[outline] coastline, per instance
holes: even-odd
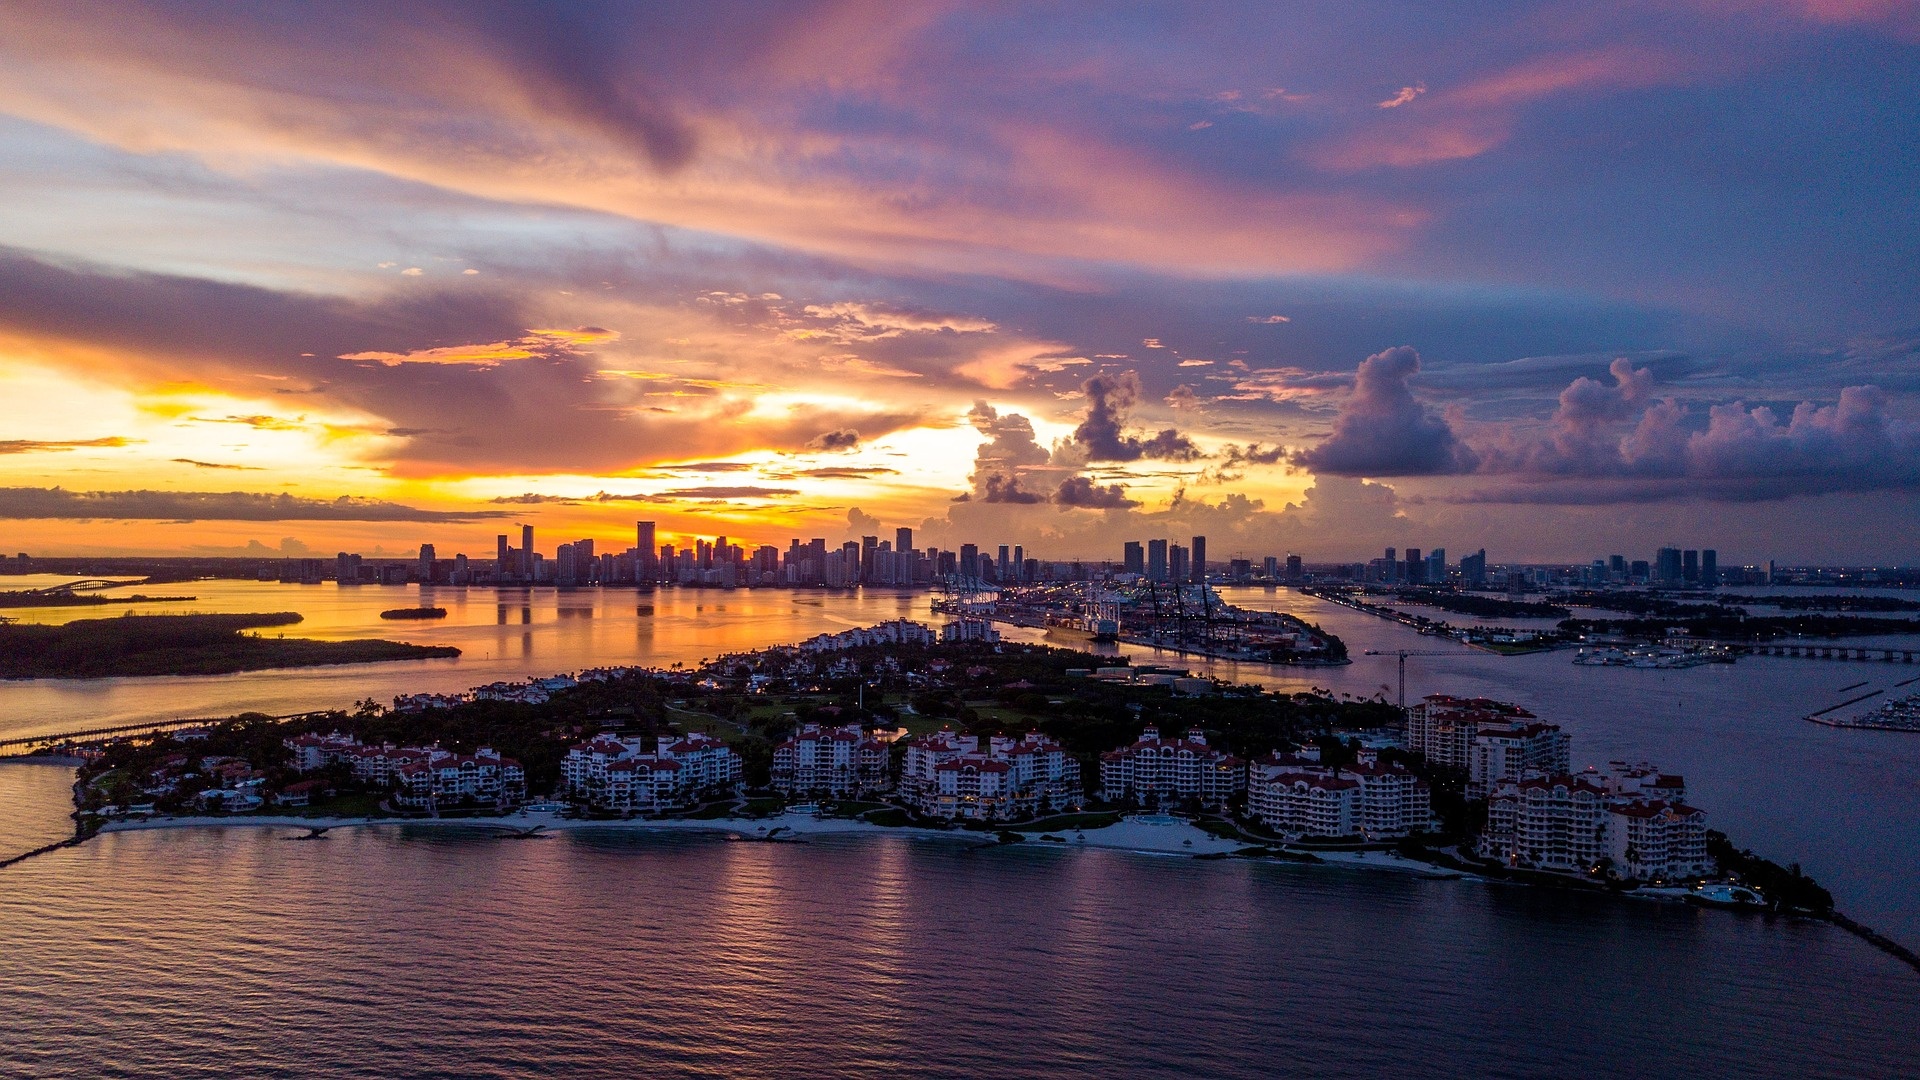
[[[344,818],[273,816],[219,817],[193,815],[106,822],[98,833],[210,827],[275,828],[303,830],[389,826],[414,826],[476,830],[517,834],[536,827],[546,834],[592,831],[643,833],[704,832],[731,834],[760,843],[764,834],[782,828],[796,840],[812,836],[891,835],[960,841],[975,846],[996,846],[993,833],[903,826],[882,826],[862,821],[788,814],[765,818],[581,820],[541,812],[498,818]],[[1061,842],[1042,840],[1039,835],[1027,835],[1021,844],[1035,847],[1084,848],[1164,856],[1229,856],[1259,845],[1216,837],[1190,824],[1177,821],[1161,823],[1130,816],[1113,825],[1087,830],[1060,830]],[[1458,880],[1463,875],[1385,852],[1335,852],[1315,854],[1326,865]]]

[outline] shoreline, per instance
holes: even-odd
[[[996,842],[996,833],[903,826],[882,826],[863,821],[789,814],[763,818],[585,820],[544,813],[495,818],[343,818],[275,816],[220,817],[191,815],[103,823],[98,834],[206,827],[273,828],[300,830],[394,826],[467,829],[516,834],[538,827],[541,834],[598,831],[642,833],[703,832],[738,835],[749,842],[780,842],[814,836],[883,835],[962,841],[976,847],[1005,846]],[[1115,824],[1092,830],[1064,829],[1049,833],[1024,834],[1021,844],[1042,848],[1083,848],[1151,855],[1219,858],[1262,846],[1250,842],[1222,839],[1184,822],[1155,822],[1129,816]],[[1385,852],[1315,852],[1316,858],[1326,865],[1397,873],[1443,880],[1480,879]],[[780,840],[767,841],[762,834],[783,828],[787,831]],[[1061,842],[1042,840],[1043,835],[1061,835]]]
[[[201,828],[279,828],[311,831],[382,826],[408,826],[493,832],[503,839],[527,839],[575,832],[604,831],[632,833],[718,833],[741,838],[741,842],[778,843],[804,842],[810,836],[905,836],[913,839],[962,841],[971,849],[1025,846],[1067,849],[1095,849],[1147,856],[1210,859],[1233,858],[1301,865],[1299,861],[1241,852],[1262,850],[1262,845],[1219,838],[1184,821],[1157,822],[1130,815],[1116,824],[1092,830],[1067,830],[1059,842],[1043,840],[1041,835],[1024,835],[1019,844],[1002,844],[987,832],[883,826],[851,819],[824,819],[790,813],[768,818],[584,820],[543,813],[499,818],[307,818],[279,816],[239,817],[181,816],[103,823],[99,828],[0,862],[0,868],[82,843],[105,833]],[[1314,851],[1312,865],[1485,885],[1541,886],[1531,882],[1499,880],[1407,858],[1392,851]],[[1920,973],[1920,955],[1837,911],[1828,917],[1803,916],[1832,926]],[[1671,890],[1603,894],[1640,903],[1684,904],[1684,895]],[[774,840],[763,834],[783,828],[788,834]],[[284,839],[301,840],[320,837],[292,836]]]

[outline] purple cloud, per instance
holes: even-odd
[[[1472,471],[1479,457],[1456,437],[1448,422],[1425,407],[1413,396],[1408,383],[1420,370],[1420,354],[1410,346],[1398,346],[1370,356],[1359,367],[1354,390],[1340,408],[1331,436],[1317,446],[1294,454],[1293,462],[1316,473],[1377,477],[1433,475]]]

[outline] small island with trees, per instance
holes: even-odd
[[[268,669],[453,657],[461,652],[452,646],[425,646],[378,639],[331,641],[261,635],[245,631],[296,624],[303,619],[297,612],[234,614],[138,615],[78,620],[55,626],[16,624],[0,625],[0,679],[57,678],[87,679],[164,675],[209,675]]]
[[[429,620],[446,618],[448,613],[445,608],[434,606],[389,609],[381,611],[379,617],[386,620]]]

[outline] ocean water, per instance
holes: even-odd
[[[506,843],[475,833],[381,827],[293,843],[282,830],[228,828],[110,834],[0,872],[0,1073],[25,1077],[921,1076],[1518,1077],[1573,1075],[1888,1077],[1919,1075],[1920,977],[1845,934],[1818,924],[1339,869],[1021,847],[971,851],[950,842],[896,837],[820,839],[806,845],[728,844],[715,837],[584,834]]]
[[[1677,672],[1577,667],[1566,652],[1504,658],[1416,634],[1405,627],[1283,588],[1227,588],[1222,595],[1243,606],[1290,611],[1343,637],[1355,662],[1345,667],[1295,669],[1178,657],[1129,646],[1100,646],[1100,651],[1181,664],[1237,682],[1392,699],[1399,693],[1397,658],[1365,650],[1419,650],[1406,661],[1406,694],[1480,694],[1515,701],[1570,730],[1576,767],[1615,759],[1648,760],[1688,778],[1691,800],[1709,811],[1711,824],[1772,859],[1800,864],[1834,892],[1845,912],[1920,948],[1920,734],[1837,730],[1805,722],[1804,714],[1920,675],[1920,665],[1760,657]],[[927,593],[883,588],[848,592],[773,590],[511,590],[315,585],[214,581],[141,591],[196,594],[194,604],[135,606],[134,611],[299,611],[307,618],[290,633],[334,639],[375,636],[458,645],[466,652],[457,659],[247,673],[215,677],[0,682],[0,737],[178,717],[221,716],[252,709],[279,715],[420,691],[459,691],[476,684],[602,665],[685,663],[900,617],[930,620]],[[448,619],[426,623],[383,621],[380,610],[431,603],[449,609]],[[117,613],[115,608],[23,609],[19,616],[37,622]],[[1039,633],[1006,629],[1007,637],[1041,640]],[[1891,640],[1920,647],[1918,636]]]

